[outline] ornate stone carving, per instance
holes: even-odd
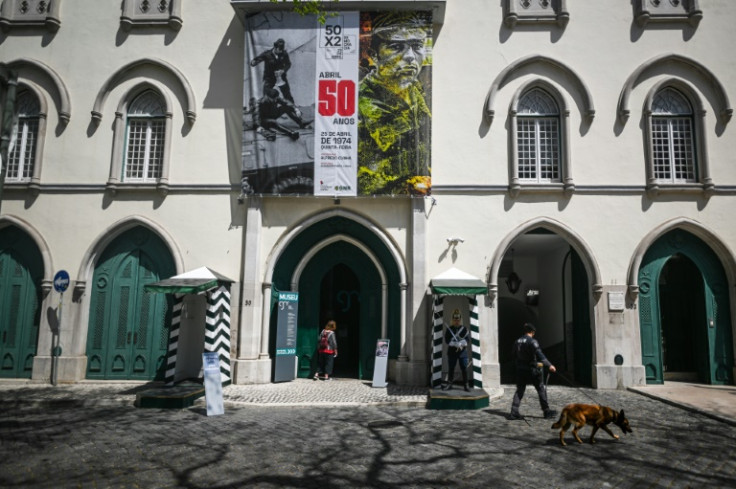
[[[146,27],[167,26],[174,30],[179,30],[183,23],[181,15],[181,8],[182,0],[123,0],[123,11],[121,17],[121,25],[124,30],[128,31],[134,27]]]
[[[0,8],[0,28],[6,31],[14,27],[41,27],[51,32],[56,32],[59,28],[61,24],[59,15],[61,0],[5,0]]]

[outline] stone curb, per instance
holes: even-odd
[[[736,426],[736,420],[726,417],[720,415],[682,402],[678,402],[649,392],[645,392],[634,387],[628,387],[627,390],[631,392],[636,393],[645,397],[662,402],[669,405],[691,412],[702,415],[721,422],[728,424],[732,426]]]

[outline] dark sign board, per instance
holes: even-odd
[[[296,369],[296,351],[297,329],[298,305],[298,292],[279,292],[277,307],[277,321],[276,344],[274,372],[274,382],[292,381],[295,377]]]

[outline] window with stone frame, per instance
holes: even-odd
[[[182,0],[123,0],[121,20],[121,25],[123,30],[128,31],[135,27],[150,27],[161,26],[168,27],[174,30],[180,30],[183,24],[181,12],[182,5]]]
[[[557,183],[561,181],[560,163],[561,159],[560,148],[560,111],[554,99],[542,89],[535,88],[522,95],[517,106],[516,125],[518,180],[523,183]]]
[[[0,28],[6,32],[13,28],[44,28],[48,31],[53,33],[58,31],[61,24],[60,13],[60,8],[61,0],[4,0],[0,2]]]
[[[652,100],[651,131],[651,148],[653,175],[658,183],[697,183],[697,176],[695,150],[695,136],[692,106],[684,95],[675,89],[668,87],[657,92]]]
[[[40,113],[40,102],[30,90],[20,91],[16,98],[16,105],[17,121],[11,139],[11,148],[8,154],[8,159],[6,171],[6,182],[29,182],[34,174],[34,167],[36,163],[36,153],[38,145]]]
[[[570,15],[566,6],[566,0],[503,0],[502,3],[504,14],[504,22],[508,28],[513,28],[519,25],[533,25],[552,24],[564,28],[569,21]]]
[[[129,106],[127,114],[126,135],[123,181],[130,183],[156,183],[162,174],[166,133],[166,109],[165,104],[161,97],[154,90],[146,90],[135,98]]]
[[[688,24],[693,27],[697,27],[704,15],[703,11],[699,6],[699,0],[633,0],[635,11],[635,19],[637,24],[643,28],[646,28],[648,24],[668,24],[672,25],[683,24]]]

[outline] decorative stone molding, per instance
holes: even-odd
[[[488,302],[492,303],[498,291],[498,278],[501,265],[504,256],[515,239],[529,231],[539,228],[548,230],[566,240],[576,251],[584,264],[587,276],[592,286],[592,290],[595,300],[598,300],[603,290],[601,273],[592,249],[580,236],[562,222],[546,217],[539,217],[530,220],[518,226],[506,235],[498,245],[491,259],[488,269],[488,275],[485,280],[489,285],[489,297],[494,296]]]
[[[19,27],[41,27],[52,33],[57,32],[61,24],[60,15],[59,16],[61,0],[5,0],[0,8],[0,28],[6,32],[12,28]]]
[[[129,63],[117,70],[104,84],[98,93],[91,112],[92,118],[95,123],[99,123],[102,119],[105,102],[111,91],[134,70],[140,67],[149,65],[155,68],[162,69],[173,75],[179,82],[186,95],[186,106],[183,108],[187,119],[190,125],[194,124],[197,116],[196,109],[196,102],[193,90],[187,78],[173,65],[165,61],[154,58],[144,58]]]
[[[55,94],[59,100],[58,116],[61,124],[65,125],[69,123],[71,116],[71,104],[69,92],[61,78],[56,72],[43,62],[29,58],[19,58],[6,65],[19,73],[19,82],[24,82],[29,84],[32,80],[26,68],[30,67],[33,70],[41,73],[49,78],[52,82],[55,89]]]
[[[46,283],[52,285],[54,275],[56,271],[49,245],[41,233],[29,222],[23,218],[7,214],[3,214],[0,218],[0,233],[5,226],[13,225],[19,228],[31,238],[38,248],[41,254],[43,266],[42,289],[45,290]]]
[[[129,31],[134,27],[167,26],[176,31],[180,30],[183,24],[181,13],[181,0],[124,0],[121,18],[121,26],[124,31]]]
[[[509,28],[513,28],[517,25],[540,24],[556,24],[560,27],[564,27],[568,22],[570,17],[566,7],[566,0],[503,0],[504,14],[504,22]]]
[[[681,229],[690,233],[707,243],[716,254],[723,265],[729,283],[736,281],[736,260],[730,248],[722,238],[713,230],[708,228],[698,221],[685,217],[677,217],[663,223],[648,232],[635,249],[628,267],[627,282],[627,289],[632,300],[636,300],[640,292],[638,278],[639,271],[644,255],[657,239],[669,232],[676,229]]]
[[[625,125],[630,115],[629,104],[629,98],[635,87],[645,79],[655,75],[656,70],[661,70],[666,73],[676,74],[668,65],[683,67],[699,75],[708,85],[713,90],[715,97],[713,108],[723,124],[728,124],[733,114],[733,109],[730,105],[728,96],[722,83],[710,70],[700,63],[690,58],[677,54],[664,54],[653,58],[643,63],[629,75],[620,93],[618,105],[618,119],[621,124]]]
[[[639,26],[644,27],[650,23],[668,23],[672,24],[683,23],[689,24],[696,28],[703,16],[703,12],[699,9],[698,0],[636,0],[634,4],[635,6],[635,16],[636,22]]]
[[[538,69],[544,66],[554,68],[572,82],[572,86],[581,99],[583,104],[582,116],[586,120],[591,123],[595,115],[595,110],[591,93],[582,79],[576,72],[564,64],[557,60],[540,55],[531,55],[520,59],[513,62],[503,70],[496,78],[489,89],[485,102],[484,113],[489,123],[492,123],[495,113],[494,104],[497,93],[509,82],[515,78],[518,74],[523,73],[522,69],[532,65],[535,69],[533,71],[541,74],[544,70]]]

